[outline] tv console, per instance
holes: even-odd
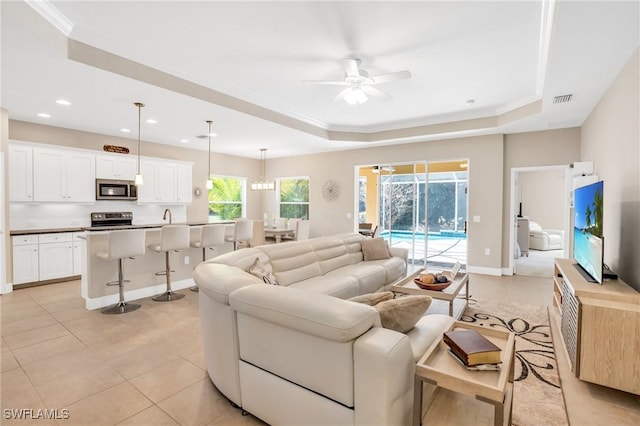
[[[556,346],[563,348],[572,370],[576,377],[582,380],[640,395],[640,317],[640,293],[621,280],[604,281],[603,285],[587,282],[574,267],[574,261],[567,259],[556,259],[554,265],[553,306],[552,312],[558,315],[563,343]]]

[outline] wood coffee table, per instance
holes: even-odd
[[[448,315],[458,320],[468,305],[469,295],[469,274],[458,272],[456,276],[452,279],[452,284],[443,290],[439,291],[426,290],[418,287],[413,280],[426,270],[421,268],[391,286],[391,291],[417,295],[427,295],[432,297],[435,302],[439,300],[448,303]],[[458,298],[463,286],[465,290],[464,298]],[[436,313],[430,306],[428,313]],[[432,303],[433,308],[437,308],[436,303]]]
[[[501,369],[497,371],[469,371],[450,353],[447,345],[440,339],[433,343],[417,363],[416,368],[414,387],[414,397],[413,426],[419,426],[421,422],[423,401],[423,381],[436,386],[428,407],[439,397],[439,387],[465,395],[472,396],[481,401],[494,405],[494,425],[511,425],[513,393],[515,343],[515,335],[509,332],[481,327],[467,323],[455,322],[450,329],[465,328],[475,330],[501,348]]]

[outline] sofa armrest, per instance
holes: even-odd
[[[405,264],[408,260],[408,250],[407,248],[393,247],[389,247],[389,251],[390,255],[394,257],[398,257],[402,258],[405,262]]]
[[[563,238],[564,236],[564,232],[563,230],[551,229],[545,229],[545,232],[552,235],[557,235]]]
[[[233,292],[229,297],[230,304],[236,311],[277,325],[337,342],[345,342],[353,340],[364,333],[372,327],[379,324],[379,316],[376,310],[370,306],[336,298],[331,296],[307,291],[295,288],[269,285],[260,285],[241,288]]]
[[[229,295],[234,291],[242,287],[259,284],[265,284],[259,278],[246,272],[240,268],[224,264],[210,262],[206,262],[198,265],[194,270],[193,277],[200,290],[216,301],[225,305],[229,305]]]

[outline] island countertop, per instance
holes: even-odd
[[[97,232],[117,230],[136,229],[141,229],[158,228],[170,224],[167,222],[163,223],[149,224],[139,224],[115,226],[83,227],[56,228],[40,229],[34,229],[10,230],[10,236],[29,235],[33,235],[53,233],[80,232],[86,231],[93,232]],[[171,223],[175,225],[201,226],[209,224],[231,224],[235,222],[231,221],[219,221],[217,222],[191,222]]]

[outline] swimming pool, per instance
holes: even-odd
[[[431,232],[426,235],[429,240],[454,240],[466,239],[466,234],[462,232],[450,231],[442,231],[437,233]],[[413,236],[410,231],[391,231],[391,240],[412,240]],[[425,232],[418,232],[414,234],[416,240],[424,240],[425,236]],[[389,237],[389,231],[382,231],[379,235],[387,240]]]

